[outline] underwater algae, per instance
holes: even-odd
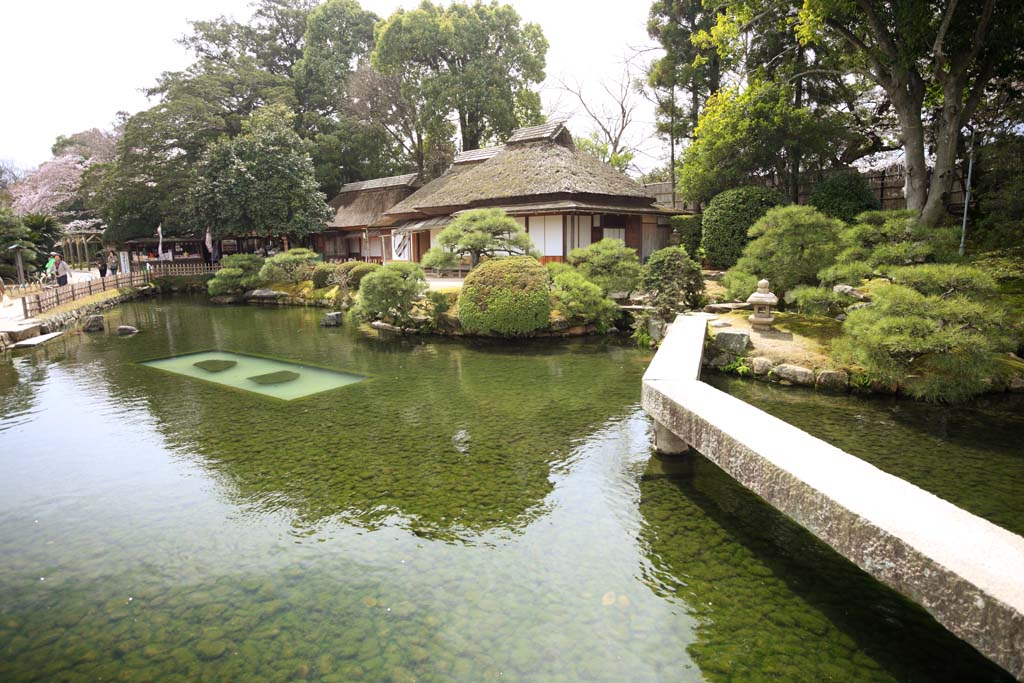
[[[160,330],[123,345],[116,337],[75,337],[0,364],[0,557],[0,679],[7,681],[97,680],[322,681],[919,681],[1005,680],[1005,675],[901,598],[841,559],[701,458],[678,463],[650,457],[650,423],[638,408],[639,382],[650,355],[605,341],[504,344],[385,338],[350,328],[320,329],[315,309],[216,308],[186,297],[127,305],[110,314],[141,329]],[[142,366],[143,359],[186,355],[210,347],[330,369],[367,379],[288,401]],[[91,435],[81,447],[67,448],[67,434]]]

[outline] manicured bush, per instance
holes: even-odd
[[[832,264],[839,248],[838,235],[843,226],[841,221],[828,217],[811,206],[790,205],[771,209],[750,228],[749,233],[752,240],[744,249],[743,255],[729,273],[736,271],[754,275],[754,283],[761,278],[768,278],[772,290],[782,297],[784,293],[799,285],[812,285],[818,282],[817,272]],[[733,294],[742,297],[740,293]]]
[[[357,290],[360,288],[362,279],[367,275],[381,268],[380,264],[362,262],[358,262],[355,266],[349,269],[347,274],[348,282],[348,286],[350,290]]]
[[[666,247],[653,253],[641,269],[639,277],[639,288],[650,296],[651,303],[664,320],[671,320],[673,315],[683,307],[698,308],[704,305],[704,284],[700,266],[688,256],[687,252],[681,247]]]
[[[714,197],[705,210],[702,219],[701,247],[709,264],[715,268],[726,269],[734,265],[741,255],[743,249],[749,240],[748,233],[749,228],[772,207],[784,204],[784,198],[777,191],[764,187],[746,186],[724,192]]]
[[[858,364],[874,379],[889,383],[899,383],[911,396],[933,401],[960,401],[984,392],[987,380],[997,373],[997,352],[1006,349],[1008,342],[1003,314],[985,303],[957,295],[946,298],[926,295],[901,285],[888,285],[874,289],[871,305],[850,312],[843,326],[843,336],[833,342],[833,350],[841,360]]]
[[[571,269],[554,276],[552,293],[556,307],[572,324],[594,324],[603,332],[611,328],[618,311],[616,304],[607,297],[601,287],[587,279],[582,273]]]
[[[724,275],[722,279],[722,283],[726,290],[726,297],[730,300],[734,300],[745,301],[757,288],[757,284],[760,278],[756,275],[739,269],[735,267],[728,270]]]
[[[871,211],[860,214],[852,225],[842,230],[839,237],[842,248],[837,255],[835,264],[819,271],[819,279],[825,283],[841,283],[856,285],[860,279],[882,274],[886,267],[917,264],[929,262],[957,260],[958,239],[955,228],[945,227],[925,227],[919,224],[913,211]]]
[[[255,254],[235,254],[226,256],[221,259],[221,267],[207,284],[207,291],[212,296],[221,296],[239,293],[260,287],[263,283],[259,275],[265,259]]]
[[[410,320],[413,309],[427,288],[424,273],[417,263],[392,263],[372,270],[362,277],[359,287],[359,313],[365,320],[379,320],[395,324],[407,324]]]
[[[697,261],[698,259],[701,242],[702,226],[702,215],[698,214],[696,215],[683,215],[673,216],[669,219],[671,227],[678,237],[680,246],[684,247],[689,255]]]
[[[828,216],[850,223],[860,214],[866,211],[880,209],[879,199],[871,189],[866,178],[855,170],[831,175],[816,185],[807,202]]]
[[[548,326],[550,314],[550,300],[547,271],[535,258],[522,256],[485,261],[467,276],[458,302],[460,323],[467,332],[475,334],[495,334],[509,336],[522,335]]]
[[[801,314],[827,316],[835,317],[843,313],[847,306],[852,304],[856,301],[850,296],[838,293],[829,288],[801,285],[789,291],[786,298],[787,304]]]
[[[991,293],[997,288],[996,281],[988,274],[977,268],[956,264],[923,264],[913,266],[891,267],[884,272],[894,283],[906,286],[926,295],[935,295],[947,297],[954,294],[978,295]]]
[[[333,280],[337,275],[339,268],[339,264],[327,263],[320,263],[315,266],[312,272],[311,279],[315,289],[322,289],[335,284]]]
[[[261,270],[260,275],[265,282],[299,282],[310,278],[319,256],[316,252],[305,248],[295,248],[274,255],[267,259]]]
[[[605,294],[616,293],[628,294],[636,285],[640,267],[635,249],[626,247],[622,240],[612,239],[603,239],[584,248],[573,249],[568,256],[568,262],[577,268],[584,277],[600,287]]]

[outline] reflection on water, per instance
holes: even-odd
[[[0,680],[318,681],[553,681],[904,680],[1000,680],[999,671],[906,603],[841,560],[702,461],[688,474],[649,457],[649,422],[638,409],[639,378],[649,358],[636,350],[597,342],[518,346],[391,340],[317,327],[318,311],[298,309],[213,308],[186,300],[127,305],[112,315],[143,330],[137,337],[75,336],[0,365]],[[212,348],[295,359],[373,378],[289,403],[149,370],[133,361]]]

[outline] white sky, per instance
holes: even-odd
[[[248,0],[184,0],[160,1],[136,0],[9,0],[0,14],[0,64],[4,65],[2,104],[0,108],[0,157],[26,170],[48,159],[55,137],[95,127],[108,128],[119,109],[133,113],[151,106],[139,90],[153,84],[159,72],[184,68],[192,59],[174,40],[189,31],[188,21],[226,15],[245,22],[251,14]],[[650,0],[509,0],[524,20],[540,24],[550,44],[547,59],[548,80],[541,89],[546,112],[571,115],[570,128],[575,135],[583,135],[593,126],[578,113],[573,98],[558,89],[558,78],[583,85],[593,105],[600,106],[606,99],[600,85],[607,80],[612,86],[620,80],[624,58],[632,49],[652,45],[645,31]],[[653,136],[653,108],[636,95],[639,105],[629,137],[643,150],[635,161],[643,171],[656,166],[667,153]],[[362,0],[363,7],[385,17],[398,7],[415,8],[420,0]]]

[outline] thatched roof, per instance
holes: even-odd
[[[567,198],[597,206],[606,205],[648,207],[653,211],[653,194],[638,183],[587,153],[577,150],[564,124],[557,122],[516,130],[504,147],[494,147],[463,154],[471,156],[455,164],[441,176],[428,183],[387,211],[383,221],[388,222],[454,212],[465,208],[541,202]]]
[[[339,193],[329,204],[335,211],[335,216],[326,223],[329,228],[342,229],[356,229],[368,226],[377,221],[389,209],[413,193],[418,182],[417,173],[376,179],[345,184]]]
[[[482,148],[461,152],[453,159],[453,164],[475,163],[489,159],[504,150],[504,146],[497,146],[495,147]]]
[[[415,186],[418,178],[418,173],[411,173],[402,175],[373,179],[362,181],[347,183],[340,188],[339,193],[344,193],[362,190],[378,189],[403,186],[408,187]]]

